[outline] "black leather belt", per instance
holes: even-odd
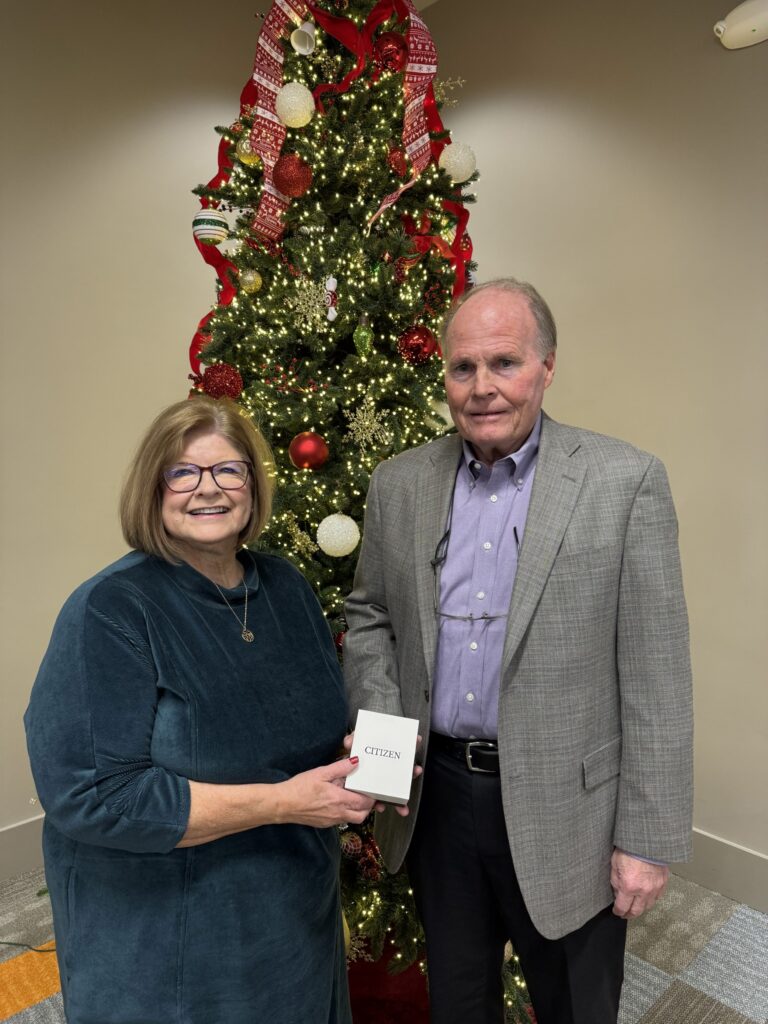
[[[481,740],[468,740],[450,737],[434,732],[430,732],[429,746],[444,753],[463,764],[469,771],[499,775],[499,759],[498,746],[495,741]]]

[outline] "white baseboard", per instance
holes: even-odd
[[[0,881],[40,868],[43,864],[42,851],[42,825],[44,816],[40,815],[10,826],[0,829]]]
[[[693,856],[690,863],[674,865],[673,872],[678,875],[762,912],[768,914],[768,856],[698,829],[693,830]]]

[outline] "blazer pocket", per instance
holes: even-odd
[[[622,737],[618,736],[585,757],[582,762],[584,783],[585,789],[591,789],[619,774],[620,768],[622,745]]]

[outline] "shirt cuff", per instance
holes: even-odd
[[[643,862],[657,866],[667,867],[668,863],[664,861],[661,861],[638,855],[627,850],[620,850],[620,851],[634,858]]]

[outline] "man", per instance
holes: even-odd
[[[379,465],[370,480],[363,544],[353,592],[348,600],[345,668],[352,707],[419,718],[425,749],[424,774],[414,782],[410,816],[388,809],[377,819],[376,833],[386,865],[395,872],[405,857],[426,934],[432,1024],[499,1024],[503,1019],[501,973],[504,943],[511,938],[524,972],[539,1024],[608,1024],[616,1021],[622,980],[626,921],[653,905],[666,886],[668,863],[689,857],[691,801],[691,706],[687,624],[677,546],[677,524],[664,468],[657,459],[620,441],[556,423],[540,410],[555,373],[556,333],[552,314],[534,287],[509,279],[477,286],[450,312],[443,335],[447,400],[458,431]]]

